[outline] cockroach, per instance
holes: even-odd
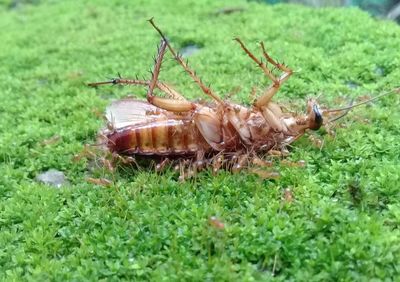
[[[111,153],[130,158],[145,157],[162,161],[156,169],[164,167],[165,159],[179,161],[177,168],[181,175],[179,179],[184,179],[195,174],[198,169],[212,165],[215,172],[224,166],[238,172],[244,167],[252,165],[271,166],[268,162],[263,163],[259,157],[269,153],[273,155],[287,155],[286,147],[302,136],[308,130],[318,130],[322,126],[340,118],[353,108],[377,99],[399,89],[382,94],[374,98],[352,105],[336,109],[325,109],[320,107],[315,99],[308,99],[306,113],[298,115],[288,112],[282,107],[271,101],[275,94],[294,72],[288,66],[273,59],[266,51],[263,42],[259,44],[265,61],[259,60],[245,45],[239,38],[234,38],[244,52],[264,73],[272,82],[254,102],[250,108],[222,99],[212,89],[208,88],[176,51],[172,47],[164,34],[156,25],[151,18],[150,23],[161,37],[161,41],[150,80],[126,79],[119,76],[111,80],[88,84],[93,87],[106,84],[119,85],[141,85],[147,87],[147,102],[129,97],[113,102],[106,110],[107,126],[101,133],[104,145]],[[191,102],[168,84],[158,80],[163,58],[168,49],[178,63],[212,102],[208,103]],[[259,171],[256,172],[266,177],[277,178],[279,174]],[[154,89],[162,91],[167,97],[154,96]],[[276,75],[269,66],[273,66],[280,74]],[[292,166],[302,166],[301,162]]]

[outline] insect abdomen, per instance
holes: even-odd
[[[123,154],[154,155],[180,155],[193,154],[200,150],[208,150],[209,146],[196,128],[194,122],[181,120],[163,120],[161,121],[154,121],[138,125],[128,126],[119,129],[107,135],[108,141],[108,146],[111,151]]]

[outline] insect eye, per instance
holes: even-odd
[[[323,118],[318,106],[318,105],[314,104],[312,107],[314,115],[315,114],[313,123],[310,127],[310,129],[315,130],[317,130],[322,126],[323,122]]]

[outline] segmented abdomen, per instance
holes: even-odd
[[[210,147],[201,135],[193,121],[187,120],[179,120],[165,119],[167,120],[150,121],[143,123],[124,127],[117,130],[106,135],[108,140],[108,147],[113,152],[129,155],[135,154],[140,155],[181,155],[194,154],[198,151],[207,151],[211,149]]]

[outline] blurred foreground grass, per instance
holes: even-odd
[[[253,50],[258,50],[257,43],[263,40],[274,57],[284,61],[298,72],[286,84],[275,99],[300,110],[304,109],[306,97],[319,95],[322,102],[334,107],[360,95],[375,95],[398,86],[400,81],[400,28],[391,22],[379,21],[356,9],[326,9],[316,10],[294,5],[267,5],[237,1],[184,1],[176,3],[161,1],[44,1],[10,7],[0,7],[0,247],[0,280],[32,279],[37,280],[135,279],[172,280],[249,280],[253,279],[340,280],[399,279],[400,244],[399,125],[399,97],[394,95],[353,111],[341,123],[335,139],[321,132],[324,145],[321,151],[303,138],[291,150],[290,161],[306,160],[306,168],[275,167],[283,176],[277,181],[262,180],[245,172],[235,175],[223,171],[214,177],[208,172],[201,173],[196,180],[179,184],[171,171],[161,175],[145,170],[115,173],[113,187],[106,188],[87,183],[85,179],[89,174],[85,161],[73,162],[73,156],[81,151],[84,144],[94,142],[102,121],[98,114],[110,100],[133,93],[143,97],[143,89],[109,87],[90,89],[84,84],[117,75],[148,77],[159,38],[146,20],[153,16],[177,49],[194,44],[202,48],[190,58],[191,66],[221,95],[240,87],[240,92],[233,98],[247,104],[252,86],[261,87],[269,82],[231,39],[237,35]],[[166,60],[161,79],[173,82],[188,98],[197,98],[202,94],[173,60]],[[34,181],[36,175],[51,168],[63,171],[71,184],[59,190]],[[222,230],[209,225],[210,216],[215,216],[226,225]],[[229,14],[218,13],[225,7],[239,7],[244,10]],[[293,192],[294,201],[290,203],[283,200],[285,188]],[[57,143],[43,142],[56,136]]]

